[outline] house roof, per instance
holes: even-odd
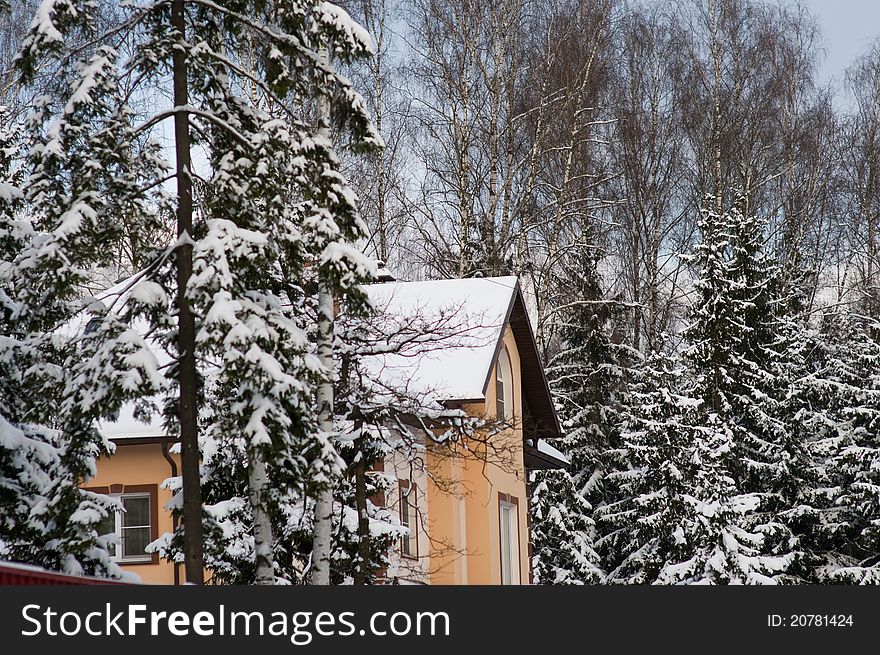
[[[389,282],[366,285],[365,291],[387,325],[379,325],[379,331],[391,332],[395,327],[418,324],[418,332],[435,330],[414,349],[369,356],[379,373],[388,383],[417,392],[423,392],[450,406],[484,401],[495,361],[501,348],[505,325],[509,324],[520,355],[524,422],[524,435],[529,438],[551,438],[560,436],[561,432],[520,287],[515,276],[410,282]],[[132,405],[125,404],[116,420],[99,422],[99,428],[105,437],[112,439],[159,437],[164,435],[161,416],[155,415],[148,424],[135,419]],[[99,297],[104,303],[126,302],[128,295],[141,293],[141,284],[149,290],[150,281],[130,279],[109,289]],[[159,365],[168,364],[169,356],[155,347]]]
[[[430,393],[448,404],[460,404],[485,401],[493,366],[502,345],[504,326],[509,324],[520,356],[525,433],[531,436],[549,438],[560,436],[560,428],[520,287],[516,277],[504,277],[456,279],[416,282],[390,282],[365,286],[368,296],[385,317],[410,317],[427,325],[436,324],[449,336],[437,340],[436,347],[427,347],[414,353],[376,355],[374,364],[384,376],[389,376],[413,389]]]

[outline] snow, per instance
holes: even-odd
[[[372,53],[372,40],[368,32],[354,20],[350,16],[344,9],[330,2],[322,2],[313,9],[320,22],[345,35],[348,43],[354,44],[361,49]]]
[[[542,453],[546,454],[567,464],[570,463],[569,459],[560,451],[544,440],[538,440],[537,445],[537,450]]]
[[[146,339],[147,349],[142,348],[143,336],[148,330],[147,319],[137,318],[133,321],[132,328],[119,335],[119,340],[127,339],[131,345],[131,351],[126,357],[126,361],[132,369],[127,372],[133,377],[130,381],[123,380],[123,385],[136,384],[138,380],[134,379],[143,371],[159,380],[159,370],[169,365],[172,360],[168,353],[151,339]],[[168,297],[159,284],[138,275],[123,280],[104,291],[92,301],[117,312],[122,311],[128,303],[136,303],[146,306],[163,303]],[[161,414],[154,411],[147,423],[135,417],[135,403],[127,402],[121,406],[118,416],[113,420],[100,420],[97,425],[99,431],[104,438],[111,440],[126,438],[161,437],[166,435]],[[87,330],[89,314],[83,311],[56,330],[56,335],[62,338],[73,338]],[[155,403],[160,399],[147,399]]]
[[[99,421],[98,426],[99,432],[107,439],[113,440],[123,438],[163,437],[166,433],[163,425],[162,416],[158,413],[154,413],[147,424],[134,417],[134,403],[127,403],[122,406],[118,418],[113,421]]]
[[[10,203],[14,200],[19,199],[23,197],[21,190],[14,186],[0,180],[0,202],[6,203]]]
[[[374,284],[363,287],[378,313],[378,320],[383,321],[380,331],[389,336],[392,352],[365,357],[365,366],[372,368],[385,384],[441,400],[480,400],[485,398],[483,385],[493,364],[496,349],[517,282],[516,277],[508,277]],[[127,438],[162,437],[165,433],[161,415],[155,412],[147,423],[135,418],[134,403],[125,403],[114,421],[100,421],[98,428],[105,438],[113,440]],[[148,280],[131,278],[112,287],[98,297],[99,302],[115,306],[133,301],[148,305],[166,300],[160,286]],[[547,443],[539,442],[539,450],[567,462],[564,455]],[[168,364],[171,358],[155,344],[151,344],[160,367]],[[81,318],[62,330],[68,334],[83,329],[87,319]],[[414,340],[403,349],[394,344],[399,331],[401,339]],[[254,422],[254,438],[260,438],[260,431]],[[433,334],[417,328],[431,326]],[[221,312],[215,304],[214,311]]]
[[[100,78],[105,75],[112,74],[113,60],[116,55],[115,50],[109,47],[103,47],[79,72],[80,76],[78,84],[71,95],[64,109],[64,114],[70,114],[76,111],[81,104],[91,105],[95,101],[91,93],[100,87]]]
[[[493,364],[496,350],[517,283],[517,277],[506,277],[459,279],[416,282],[395,282],[367,285],[364,290],[386,324],[389,333],[416,322],[436,326],[435,337],[423,336],[422,347],[410,351],[371,355],[364,364],[374,368],[387,383],[401,386],[415,393],[430,393],[444,400],[484,400],[484,384]]]
[[[36,13],[30,27],[34,31],[42,35],[47,42],[54,42],[59,43],[63,41],[62,35],[55,25],[53,18],[56,12],[55,8],[56,0],[43,0],[37,9]]]

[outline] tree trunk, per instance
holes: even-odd
[[[184,553],[186,581],[191,584],[204,584],[204,571],[202,525],[202,507],[200,481],[200,458],[198,438],[197,374],[195,356],[195,322],[185,293],[193,268],[191,235],[193,210],[190,141],[188,113],[179,109],[188,105],[187,63],[185,53],[178,47],[173,54],[173,92],[175,109],[174,122],[178,198],[176,218],[179,242],[177,248],[177,282],[179,373],[179,412],[182,461]],[[172,7],[172,24],[177,31],[181,41],[185,39],[184,0],[174,0]]]
[[[384,157],[384,152],[380,151],[376,156],[377,225],[379,241],[379,257],[387,265],[389,256],[388,251],[386,207],[386,177]],[[383,85],[382,76],[384,37],[385,22],[386,18],[384,0],[379,7],[380,14],[378,20],[376,39],[376,49],[374,69],[375,81],[375,116],[374,120],[376,131],[381,134],[384,109],[383,102]]]
[[[719,8],[716,0],[710,0],[709,7],[709,21],[711,36],[711,54],[713,70],[713,122],[712,149],[714,176],[713,186],[715,206],[715,210],[720,213],[723,207],[723,187],[722,164],[721,131],[721,108],[722,58],[719,32],[720,17],[718,16]]]
[[[249,498],[253,516],[255,549],[255,585],[275,585],[274,566],[274,542],[270,517],[266,509],[265,500],[266,493],[269,488],[269,483],[265,461],[258,448],[253,448],[249,455],[249,470],[248,474]]]
[[[317,354],[327,376],[320,383],[317,394],[319,430],[328,438],[332,434],[334,426],[333,354],[334,302],[332,290],[319,271],[319,280],[317,316]],[[334,488],[328,466],[327,478],[318,492],[315,505],[311,581],[312,585],[330,585],[330,563]],[[318,137],[329,138],[330,112],[329,99],[322,93],[318,99]],[[323,49],[318,54],[323,59],[327,59],[327,51]]]
[[[367,468],[363,453],[363,434],[358,438],[357,459],[354,470],[355,476],[355,499],[358,522],[357,530],[358,540],[358,565],[354,574],[354,585],[364,585],[368,583],[369,575],[368,566],[370,558],[370,539],[369,520],[367,504],[366,473]],[[362,426],[358,426],[357,430],[363,430]]]
[[[318,357],[327,375],[318,388],[317,398],[319,413],[319,430],[328,438],[334,429],[333,412],[334,398],[332,374],[333,368],[333,324],[334,318],[333,295],[326,282],[322,279],[319,284],[318,313],[318,342],[317,347]],[[333,491],[332,477],[328,471],[327,477],[317,495],[314,518],[314,534],[310,582],[314,585],[330,585],[330,558],[332,531]]]

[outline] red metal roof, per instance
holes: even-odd
[[[0,585],[113,585],[126,584],[120,582],[90,577],[68,575],[50,571],[35,566],[6,562],[0,562]]]

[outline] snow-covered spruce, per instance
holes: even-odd
[[[615,315],[613,303],[603,299],[595,252],[575,250],[560,262],[560,284],[569,291],[566,302],[558,311],[554,318],[559,340],[558,351],[547,364],[547,376],[560,416],[565,434],[560,446],[570,460],[569,471],[574,488],[584,501],[580,506],[597,512],[602,506],[618,499],[617,491],[609,475],[626,465],[621,460],[620,428],[626,412],[627,395],[626,382],[629,370],[637,356],[627,348],[613,343],[607,333]],[[597,531],[589,530],[581,534],[597,539],[588,549],[600,551],[604,563],[616,560],[614,537],[607,539],[599,525]],[[542,566],[557,568],[565,565],[545,558]]]
[[[808,398],[814,406],[822,408],[822,412],[813,412],[810,416],[815,437],[809,446],[820,477],[815,493],[816,503],[822,510],[813,535],[814,548],[821,557],[815,569],[815,580],[819,582],[862,584],[880,584],[880,436],[880,344],[876,341],[880,329],[874,320],[838,309],[823,318],[820,346],[813,349],[811,373],[802,384],[809,392]]]
[[[764,230],[761,221],[742,212],[742,201],[723,213],[704,208],[700,226],[702,238],[693,257],[698,273],[693,321],[684,334],[688,342],[687,358],[694,385],[691,393],[703,401],[703,416],[713,418],[705,428],[731,435],[730,449],[719,466],[734,483],[731,494],[748,499],[741,526],[762,536],[760,552],[787,566],[777,569],[771,577],[780,582],[792,582],[805,575],[809,558],[799,536],[798,520],[814,512],[806,506],[813,484],[805,437],[793,427],[797,408],[790,402],[792,385],[798,366],[797,333],[785,293],[780,269],[764,251]],[[788,512],[794,507],[801,508],[794,516]],[[710,199],[705,206],[715,206]]]
[[[532,563],[535,584],[569,585],[598,584],[604,582],[605,575],[602,570],[599,556],[593,548],[596,538],[596,526],[592,516],[592,508],[579,491],[567,470],[534,471],[530,480],[531,494],[530,504],[531,522]]]
[[[29,563],[68,573],[123,577],[121,569],[111,560],[107,548],[107,536],[98,535],[97,527],[114,507],[107,499],[78,488],[84,472],[93,471],[95,455],[105,444],[87,439],[74,439],[63,430],[67,423],[58,420],[60,407],[65,399],[57,387],[71,381],[62,365],[66,350],[55,348],[55,335],[38,330],[39,317],[22,312],[22,291],[17,264],[41,237],[34,230],[27,208],[24,186],[28,181],[24,155],[24,134],[0,107],[0,336],[0,506],[4,507],[0,521],[0,559]]]
[[[185,20],[200,29],[182,41],[164,5],[120,3],[114,24],[102,24],[95,4],[86,0],[45,0],[40,6],[17,62],[26,83],[49,70],[59,73],[50,95],[39,98],[29,120],[27,200],[39,235],[17,261],[17,275],[26,282],[19,295],[19,316],[27,318],[29,333],[48,332],[80,312],[83,289],[124,245],[123,223],[140,235],[162,235],[156,249],[138,247],[141,276],[162,288],[149,305],[126,303],[123,309],[92,303],[91,330],[77,332],[50,355],[66,376],[57,408],[68,459],[80,479],[92,475],[95,457],[110,448],[94,430],[94,419],[112,416],[122,403],[155,399],[164,407],[169,435],[178,432],[175,257],[181,244],[193,245],[194,273],[185,292],[196,319],[196,359],[203,374],[201,419],[207,539],[208,566],[223,573],[226,547],[261,524],[251,557],[260,552],[264,581],[273,579],[273,537],[260,516],[283,517],[285,500],[312,484],[310,468],[321,451],[332,463],[340,460],[330,439],[316,430],[312,400],[316,381],[331,374],[315,361],[306,332],[306,290],[300,286],[305,266],[317,263],[334,294],[356,304],[356,285],[369,278],[372,265],[350,246],[365,233],[331,144],[311,128],[308,101],[320,91],[332,102],[333,124],[355,150],[381,145],[355,89],[316,54],[325,47],[341,62],[369,53],[367,36],[338,7],[306,0],[283,3],[244,3],[231,8],[207,2],[184,2]],[[182,111],[189,116],[189,133],[174,135],[179,145],[199,144],[206,164],[195,169],[198,212],[192,233],[175,242],[153,226],[172,212],[178,200],[163,193],[170,169],[150,140],[163,121],[172,121]],[[128,104],[130,98],[152,97],[166,82],[174,51],[185,53],[188,97],[186,106],[157,108],[151,101],[138,113]],[[240,476],[219,480],[227,472],[212,455],[223,447]],[[173,362],[158,375],[150,347],[165,347]],[[147,321],[151,344],[134,336],[130,326],[138,316]],[[89,32],[93,48],[73,50],[73,40]],[[237,517],[246,523],[237,531],[216,517]],[[178,538],[170,538],[163,553],[176,558]],[[125,55],[114,48],[121,36],[127,41]]]

